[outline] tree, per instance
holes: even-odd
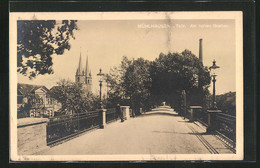
[[[109,74],[107,74],[105,75],[106,81],[109,87],[108,97],[107,106],[110,107],[114,107],[118,104],[122,105],[127,104],[127,100],[128,98],[125,93],[126,92],[125,89],[124,77],[126,72],[126,69],[130,66],[131,62],[126,56],[123,56],[122,60],[119,66],[111,68]]]
[[[92,93],[87,93],[86,95],[84,91],[83,92],[82,86],[81,84],[72,82],[67,80],[62,80],[57,83],[58,85],[50,89],[50,95],[62,104],[61,112],[62,111],[66,113],[67,112],[79,113],[83,112],[90,111],[97,109],[99,104],[98,103],[98,97],[93,95]]]
[[[157,97],[158,103],[165,101],[175,106],[175,108],[180,108],[180,95],[182,90],[185,90],[187,95],[188,104],[196,104],[199,102],[196,100],[203,100],[203,94],[198,94],[201,92],[206,93],[208,86],[210,83],[210,75],[207,67],[203,67],[198,58],[189,50],[185,50],[181,53],[169,53],[166,55],[162,53],[159,56],[152,64],[150,70],[151,77],[152,83],[150,90],[153,95]],[[199,80],[203,90],[200,90],[198,86],[198,80]]]
[[[131,105],[134,110],[139,112],[139,108],[148,109],[152,106],[151,105],[152,101],[150,92],[148,88],[149,88],[151,84],[151,80],[149,70],[151,62],[142,58],[138,58],[137,60],[133,60],[129,66],[127,68],[124,77],[123,76],[124,82],[125,92],[126,96],[130,97]]]
[[[174,105],[177,111],[180,106],[180,97],[182,89],[186,91],[188,105],[201,105],[200,103],[204,101],[209,93],[208,89],[210,82],[210,75],[207,67],[203,67],[198,58],[188,50],[185,50],[181,53],[169,53],[166,55],[162,53],[159,56],[155,61],[151,62],[142,58],[138,58],[137,60],[130,61],[127,57],[123,57],[120,66],[113,68],[107,76],[107,81],[110,87],[109,98],[110,102],[114,102],[114,105],[121,102],[126,103],[125,99],[129,100],[127,103],[133,107],[136,111],[139,107],[149,109],[153,105],[160,105],[164,101]],[[200,81],[201,88],[200,88],[197,81]]]
[[[217,94],[216,99],[217,107],[218,109],[222,110],[223,113],[226,113],[230,115],[236,116],[236,92],[229,92],[224,94],[218,95]]]
[[[125,105],[131,105],[131,108],[136,111],[139,111],[139,108],[143,108],[146,109],[150,108],[152,103],[150,91],[148,89],[151,82],[149,71],[150,66],[151,62],[142,58],[138,58],[137,60],[130,61],[125,55],[122,60],[120,65],[111,69],[109,74],[106,75],[106,80],[110,86],[108,102],[110,107],[114,107],[118,104]]]
[[[64,53],[64,50],[70,50],[70,46],[69,41],[71,38],[75,38],[73,34],[73,30],[77,30],[76,20],[63,20],[59,26],[55,20],[22,20],[17,22],[17,71],[22,74],[29,77],[30,79],[34,78],[38,75],[49,74],[53,73],[52,64],[53,66],[52,57],[55,54],[60,55]]]

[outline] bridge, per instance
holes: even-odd
[[[134,118],[130,118],[123,122],[119,120],[106,125],[105,129],[95,129],[83,133],[79,136],[57,145],[49,147],[46,149],[35,154],[44,155],[89,155],[112,154],[233,154],[235,151],[225,143],[216,135],[206,134],[206,127],[198,122],[189,122],[189,120],[179,116],[174,110],[167,106],[161,106]]]

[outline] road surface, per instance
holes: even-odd
[[[178,114],[171,109],[157,109],[157,110],[149,112],[137,118],[131,118],[122,123],[119,121],[106,125],[105,129],[99,129],[91,131],[71,140],[50,148],[37,154],[46,155],[81,155],[112,154],[207,154],[228,153],[232,153],[223,143],[214,136],[205,134],[205,128],[195,123],[191,123],[177,115]]]

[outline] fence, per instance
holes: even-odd
[[[82,113],[71,114],[69,115],[64,115],[50,118],[48,124],[47,122],[46,131],[47,141],[47,145],[52,145],[62,141],[73,137],[79,134],[92,129],[104,126],[103,120],[105,120],[106,124],[108,124],[119,119],[122,112],[117,112],[116,108],[113,108],[105,110],[105,116],[103,116],[104,113],[100,110]],[[131,117],[133,117],[132,111],[133,110],[129,109]]]
[[[216,115],[216,119],[218,124],[217,127],[217,131],[228,138],[229,139],[233,141],[229,143],[232,143],[234,148],[236,147],[236,117],[234,116],[229,115],[224,113],[220,113]]]
[[[86,131],[89,130],[99,127],[101,123],[101,113],[98,112],[100,111],[90,111],[92,112],[80,113],[76,114],[66,115],[50,118],[46,128],[47,136],[47,145],[50,145],[56,143],[74,136]]]
[[[106,123],[110,123],[119,119],[119,115],[116,110],[115,108],[110,108],[112,109],[107,109],[106,114]]]
[[[224,138],[227,142],[228,140],[228,143],[233,145],[233,148],[237,147],[236,146],[236,118],[237,117],[233,116],[223,113],[220,113],[216,114],[216,121],[217,125],[216,129],[217,133],[220,133],[223,139]],[[197,120],[206,126],[208,126],[208,113],[204,110],[200,110],[199,112],[198,110]]]

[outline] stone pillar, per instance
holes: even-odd
[[[218,124],[216,120],[216,116],[217,114],[223,112],[220,110],[207,110],[208,114],[208,124],[207,133],[214,133],[216,131],[217,125]]]
[[[182,90],[181,97],[181,108],[180,115],[184,117],[184,120],[187,116],[186,117],[187,114],[187,107],[186,94],[185,90]]]
[[[121,110],[121,111],[123,114],[123,118],[126,120],[130,118],[130,109],[129,111],[130,107],[131,106],[120,106]]]
[[[130,107],[128,105],[126,108],[126,119],[130,119]]]
[[[105,128],[106,124],[106,111],[108,110],[104,109],[100,109],[100,117],[101,121],[100,124],[100,128],[103,128],[101,129]]]
[[[141,107],[140,110],[140,114],[143,114],[143,111]]]
[[[191,112],[190,117],[190,122],[193,122],[197,120],[198,113],[198,109],[199,110],[203,108],[200,106],[190,106],[191,111],[190,109]]]
[[[189,121],[192,122],[194,121],[194,109],[192,107],[190,110],[190,117]]]

